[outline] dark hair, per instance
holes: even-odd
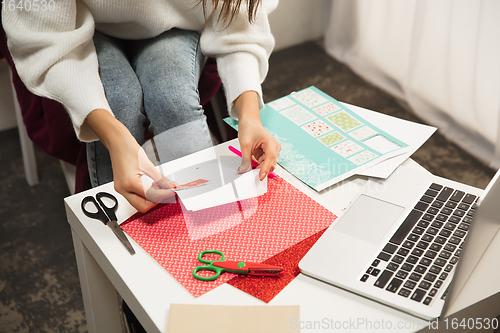
[[[247,4],[246,5],[248,12],[248,20],[251,24],[254,22],[257,10],[262,1],[263,0],[212,0],[212,6],[211,10],[214,11],[217,7],[221,6],[221,9],[218,18],[217,17],[218,22],[223,22],[227,26],[231,24],[239,12],[243,2]],[[206,17],[207,9],[207,4],[208,0],[200,0],[198,4],[201,3],[204,11]]]

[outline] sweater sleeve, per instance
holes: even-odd
[[[229,114],[232,118],[237,119],[237,115],[234,106],[235,99],[245,91],[256,91],[259,95],[259,105],[261,110],[264,106],[261,84],[264,80],[268,71],[268,60],[274,46],[274,39],[269,26],[268,15],[278,4],[278,0],[263,0],[257,11],[254,22],[249,24],[247,10],[243,8],[230,25],[226,27],[223,22],[217,22],[218,11],[214,11],[207,19],[207,23],[201,37],[201,48],[203,53],[208,56],[214,56],[217,61],[218,71],[225,90]]]
[[[68,111],[78,138],[83,141],[92,141],[97,140],[97,135],[83,122],[91,111],[99,108],[106,109],[111,113],[99,75],[97,57],[92,39],[95,26],[91,13],[83,2],[77,1],[59,1],[53,10],[37,11],[4,10],[2,14],[2,23],[7,36],[8,46],[15,64],[16,70],[26,87],[34,94],[60,102]]]

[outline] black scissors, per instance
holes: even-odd
[[[84,214],[88,217],[100,220],[102,222],[110,228],[130,253],[131,255],[135,254],[135,251],[130,243],[126,237],[123,231],[119,225],[118,226],[117,219],[115,213],[118,205],[118,201],[112,194],[104,192],[100,192],[96,194],[95,198],[92,196],[88,196],[83,199],[81,205],[82,210]],[[97,212],[89,212],[84,206],[91,201],[97,210]],[[108,207],[102,200],[103,197],[110,199],[114,202],[113,207]]]

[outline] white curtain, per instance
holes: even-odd
[[[406,100],[419,117],[440,129],[442,133],[462,147],[494,168],[500,168],[500,0],[331,0],[327,3],[330,8],[325,33],[325,46],[329,54],[352,68],[357,74],[399,98]]]

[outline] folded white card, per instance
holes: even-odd
[[[241,175],[236,172],[241,162],[241,158],[234,156],[219,156],[215,159],[196,164],[166,176],[179,184],[183,184],[198,179],[205,179],[209,181],[205,186],[196,187],[177,192],[177,194],[187,210],[196,211],[229,203],[259,196],[267,192],[267,178],[262,181],[259,180],[259,170],[253,170]]]

